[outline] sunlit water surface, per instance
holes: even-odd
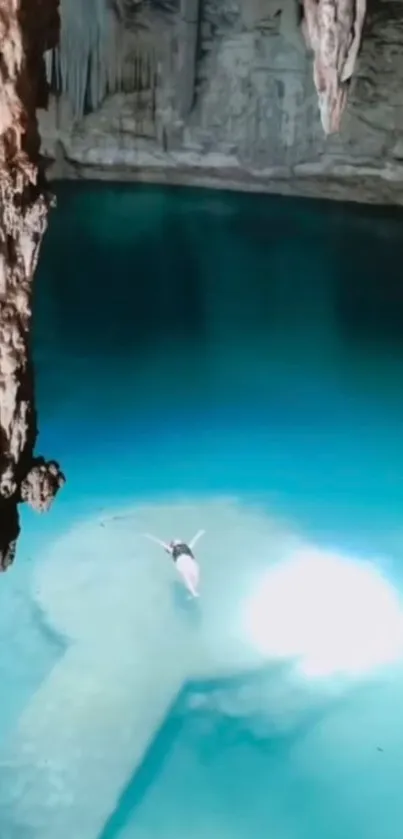
[[[397,213],[281,199],[205,192],[76,184],[60,187],[38,274],[35,311],[35,348],[41,453],[59,459],[69,480],[49,517],[38,519],[25,510],[17,563],[1,581],[0,836],[4,839],[352,839],[398,839],[403,825],[402,626],[403,556],[403,217]],[[201,603],[188,602],[168,560],[142,536],[147,529],[163,538],[190,537],[200,526],[207,530],[199,548],[203,580]]]

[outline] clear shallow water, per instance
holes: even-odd
[[[403,293],[400,276],[403,220],[398,214],[270,198],[175,190],[71,185],[59,189],[59,202],[42,255],[36,298],[35,345],[42,452],[61,460],[69,481],[50,517],[39,521],[26,512],[18,562],[1,584],[0,625],[9,640],[0,653],[1,682],[6,685],[0,739],[5,742],[21,714],[65,650],[63,638],[46,628],[31,595],[31,576],[44,547],[74,522],[146,499],[232,495],[258,502],[273,516],[289,521],[307,540],[361,557],[381,557],[390,578],[400,585],[403,547]],[[361,835],[392,839],[403,817],[399,803],[400,742],[390,723],[401,703],[401,675],[394,683],[351,692],[348,706],[317,696],[301,703],[283,731],[283,716],[271,699],[255,708],[267,688],[244,678],[252,700],[238,708],[239,685],[226,685],[219,696],[211,682],[187,690],[198,695],[197,713],[184,690],[139,776],[128,777],[120,802],[100,833],[100,839],[193,835],[241,839],[269,834],[282,839],[323,836],[339,839]],[[296,692],[284,676],[270,670],[269,683],[281,686],[280,710]],[[6,837],[36,839],[35,833],[10,828]]]

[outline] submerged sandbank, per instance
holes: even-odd
[[[97,837],[186,682],[230,677],[278,660],[289,661],[298,678],[292,682],[294,694],[299,680],[306,694],[306,680],[315,680],[315,690],[324,693],[340,689],[340,679],[355,679],[386,663],[397,661],[402,651],[403,625],[399,598],[376,567],[309,545],[285,523],[274,520],[265,510],[231,499],[200,500],[146,504],[133,509],[118,510],[79,524],[56,540],[35,568],[34,594],[50,625],[65,637],[68,648],[23,713],[2,757],[1,766],[9,778],[0,791],[0,813],[5,806],[12,820],[29,824],[31,839],[69,839],[73,836]],[[148,531],[164,539],[189,538],[201,527],[207,531],[197,550],[202,570],[202,596],[198,602],[190,602],[167,555],[143,536]],[[258,698],[262,711],[270,715],[270,693]]]

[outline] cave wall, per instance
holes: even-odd
[[[369,201],[403,203],[403,0],[376,0],[376,5],[368,11],[363,41],[340,133],[326,138],[321,127],[316,94],[312,79],[312,61],[299,28],[299,7],[296,0],[199,0],[182,0],[171,24],[163,28],[150,21],[149,31],[140,28],[135,37],[137,49],[155,53],[155,85],[108,97],[99,110],[74,123],[68,102],[52,100],[48,113],[41,112],[40,125],[44,153],[53,161],[48,174],[57,177],[92,177],[194,183]]]

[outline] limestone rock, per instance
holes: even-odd
[[[162,32],[156,28],[136,34],[138,50],[146,37],[153,40],[157,66],[156,87],[119,93],[106,99],[99,110],[74,123],[64,100],[52,101],[49,113],[41,112],[40,125],[44,153],[54,162],[49,175],[200,184],[374,202],[403,203],[403,165],[399,143],[403,127],[401,88],[403,80],[403,0],[379,0],[367,13],[362,44],[350,85],[348,102],[337,134],[324,136],[312,73],[312,61],[301,31],[301,8],[295,0],[247,0],[204,0],[201,11],[193,107],[181,108],[177,84],[177,39],[180,28],[173,25]]]
[[[352,77],[361,43],[362,33],[366,10],[366,0],[314,0],[303,0],[305,16],[302,24],[307,44],[313,50],[313,69],[314,81],[318,96],[321,119],[325,133],[329,134],[340,131],[341,118],[346,105],[348,88]]]
[[[64,480],[56,462],[48,464],[41,458],[33,458],[37,434],[33,373],[29,345],[32,286],[41,241],[45,231],[50,201],[39,171],[39,141],[36,118],[37,102],[45,103],[43,52],[57,39],[58,23],[56,0],[20,0],[0,0],[0,32],[2,59],[0,65],[1,113],[0,120],[0,429],[1,441],[0,464],[0,570],[4,570],[13,562],[19,530],[18,504],[25,500],[38,510],[47,508]]]

